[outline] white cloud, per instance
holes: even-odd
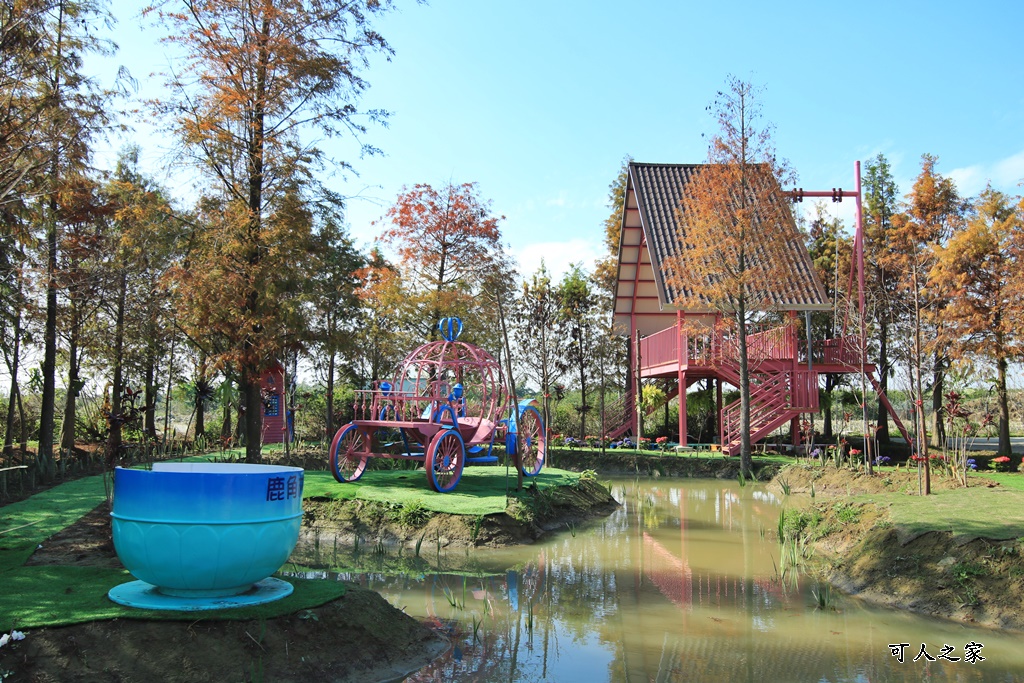
[[[838,218],[842,221],[843,228],[849,235],[853,235],[855,231],[856,203],[854,197],[846,196],[842,202],[835,203],[827,199],[806,199],[801,203],[795,205],[797,212],[801,212],[808,225],[817,215],[817,206],[821,205],[828,216]]]
[[[546,242],[534,243],[520,247],[513,247],[512,251],[520,266],[520,272],[523,277],[529,277],[539,269],[542,260],[553,282],[558,282],[569,269],[571,264],[580,262],[585,271],[592,272],[595,260],[603,256],[603,249],[600,241],[578,238],[560,242]]]
[[[1024,178],[1024,150],[990,164],[977,164],[961,168],[954,169],[947,174],[955,181],[958,190],[962,196],[973,196],[979,194],[990,181],[995,189],[1010,193],[1017,193]]]
[[[1024,180],[1024,149],[1016,154],[994,164],[993,183],[1001,187],[1005,187],[1008,189],[1018,188]]]
[[[545,200],[544,205],[548,207],[568,208],[571,206],[566,191],[560,191],[558,197]]]
[[[951,170],[948,175],[954,182],[958,191],[961,196],[973,196],[978,194],[985,186],[989,178],[986,175],[984,167],[980,165],[974,165]]]

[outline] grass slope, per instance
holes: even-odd
[[[459,515],[479,516],[501,513],[506,509],[506,490],[513,496],[516,482],[514,471],[506,481],[505,467],[467,467],[455,490],[450,493],[437,493],[429,489],[423,470],[384,470],[367,472],[356,482],[340,484],[328,472],[306,471],[303,496],[307,498],[358,499],[379,502],[386,502],[402,506],[417,505],[429,511]],[[524,479],[524,487],[536,486],[541,489],[557,486],[575,485],[579,478],[578,474],[546,467],[538,476]]]
[[[970,475],[968,488],[953,488],[943,475],[932,474],[932,493],[927,496],[918,495],[919,482],[912,469],[877,468],[875,477],[847,470],[838,471],[831,467],[826,468],[797,466],[783,471],[777,479],[806,490],[812,484],[821,493],[831,488],[833,497],[845,498],[852,502],[861,502],[884,506],[902,544],[929,531],[950,532],[960,543],[979,538],[1002,540],[1024,537],[1024,476],[1016,473],[977,473]],[[886,486],[884,490],[871,490],[882,485]],[[999,486],[989,486],[994,481]],[[845,487],[846,496],[841,496]]]
[[[107,591],[134,578],[125,570],[93,567],[29,566],[0,573],[5,589],[0,595],[0,631],[56,626],[104,619],[127,618],[195,621],[199,620],[271,618],[319,606],[345,594],[345,585],[341,582],[288,578],[295,588],[292,594],[278,601],[259,606],[198,612],[156,611],[125,607],[108,600]]]
[[[953,489],[934,491],[930,496],[909,496],[902,494],[887,494],[895,504],[890,508],[890,515],[900,534],[901,540],[912,538],[929,531],[949,531],[955,536],[967,540],[975,538],[1006,539],[1024,537],[1024,491],[1001,488],[993,489],[981,486],[965,489]]]

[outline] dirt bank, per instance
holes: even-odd
[[[989,627],[1024,631],[1024,543],[1019,539],[998,539],[955,537],[948,531],[934,531],[914,536],[902,532],[892,521],[887,504],[850,501],[850,496],[894,492],[915,496],[918,489],[916,472],[894,472],[872,476],[850,470],[794,466],[785,469],[770,485],[781,494],[783,481],[792,494],[816,492],[812,502],[808,497],[798,525],[806,539],[814,544],[819,562],[818,569],[835,586],[846,593],[877,604],[931,616]],[[949,486],[949,482],[933,480],[933,489]]]
[[[505,511],[498,514],[475,517],[436,513],[420,508],[404,508],[371,501],[356,500],[308,499],[304,502],[303,540],[330,543],[335,539],[344,544],[382,543],[388,546],[414,547],[419,541],[440,547],[494,547],[534,542],[550,532],[581,522],[592,517],[609,515],[618,505],[608,490],[591,477],[581,477],[575,486],[562,486],[545,489],[527,488],[524,496],[512,499]]]
[[[278,681],[289,683],[392,680],[424,666],[448,647],[447,639],[400,612],[374,592],[351,586],[344,596],[321,607],[276,619],[243,621],[206,621],[199,617],[179,622],[115,619],[59,628],[30,630],[23,640],[0,647],[0,679],[6,682],[67,683],[106,681],[162,681],[188,683],[231,681]]]

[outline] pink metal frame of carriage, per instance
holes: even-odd
[[[475,345],[458,341],[464,326],[459,318],[444,318],[438,325],[442,340],[421,345],[400,363],[392,380],[377,382],[373,389],[355,391],[354,421],[340,428],[332,442],[329,454],[331,469],[338,482],[353,482],[361,477],[371,456],[424,462],[428,483],[434,491],[449,492],[455,488],[466,464],[496,463],[498,459],[492,452],[495,439],[504,437],[509,455],[517,455],[524,475],[533,476],[540,472],[546,455],[545,429],[534,401],[521,401],[514,412],[509,404],[511,395],[499,362],[486,351]]]

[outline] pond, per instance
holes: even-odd
[[[425,538],[415,551],[367,545],[343,548],[323,543],[304,544],[293,557],[300,566],[325,568],[300,575],[353,581],[382,594],[396,607],[445,631],[454,645],[447,655],[406,679],[410,681],[546,681],[590,683],[636,681],[1024,681],[1024,653],[1019,636],[868,606],[854,598],[835,593],[798,570],[809,548],[779,546],[777,528],[785,503],[760,486],[708,480],[610,479],[610,486],[621,507],[608,517],[577,528],[571,525],[542,544],[502,549],[444,549],[438,539]]]

